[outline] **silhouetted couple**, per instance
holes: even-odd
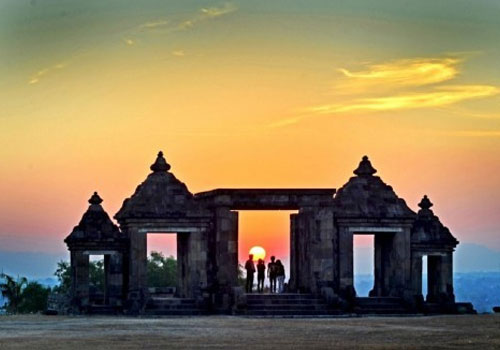
[[[249,255],[249,258],[246,263],[245,268],[247,272],[246,287],[246,293],[252,293],[254,277],[255,272],[257,271],[258,286],[257,287],[259,293],[263,293],[264,289],[265,273],[266,267],[264,261],[261,259],[258,260],[257,269],[255,266],[253,260],[253,255]],[[271,261],[268,265],[267,272],[268,277],[270,281],[270,289],[271,293],[276,293],[276,288],[278,291],[278,293],[282,293],[284,288],[285,270],[283,265],[280,260],[275,261],[275,257],[271,256]],[[278,282],[278,288],[275,287]]]
[[[275,257],[271,255],[271,261],[268,265],[268,277],[270,281],[270,293],[282,293],[284,289],[285,271],[284,266],[279,259],[275,261]]]

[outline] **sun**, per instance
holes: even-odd
[[[264,260],[265,256],[266,256],[266,252],[264,248],[260,246],[255,246],[250,249],[249,254],[251,254],[253,255],[253,259],[254,261],[258,261],[260,259]]]

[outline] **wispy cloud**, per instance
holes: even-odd
[[[355,71],[344,68],[338,69],[346,79],[339,84],[344,88],[347,86],[358,88],[378,86],[383,85],[392,87],[397,86],[420,86],[438,83],[455,78],[459,73],[459,64],[463,60],[456,57],[444,57],[442,58],[419,58],[395,60],[387,63],[370,65],[362,70]]]
[[[486,97],[495,95],[499,93],[500,89],[494,86],[488,85],[459,85],[455,86],[438,87],[434,91],[426,92],[412,93],[381,97],[357,99],[349,102],[317,106],[309,109],[310,111],[322,114],[328,114],[362,110],[369,111],[386,111],[402,109],[418,108],[435,107],[447,105],[470,99]]]
[[[184,50],[174,50],[173,52],[172,50],[172,55],[176,57],[184,57],[186,54]]]
[[[442,85],[442,83],[451,81],[462,73],[461,65],[469,55],[454,54],[455,56],[423,58],[412,58],[396,60],[378,64],[365,64],[364,68],[356,70],[344,68],[339,69],[343,77],[334,86],[335,90],[343,92],[330,97],[329,102],[303,109],[294,116],[276,121],[269,127],[281,127],[297,123],[318,114],[346,114],[352,112],[371,112],[390,111],[423,108],[444,108],[467,100],[483,98],[494,96],[500,94],[500,86],[481,84]]]
[[[181,22],[177,27],[179,30],[183,30],[188,29],[193,27],[197,24],[201,22],[226,15],[236,11],[237,7],[231,3],[226,3],[220,7],[209,7],[200,9],[199,13],[192,17]]]
[[[153,20],[141,24],[136,28],[140,31],[150,30],[172,32],[187,30],[202,22],[226,15],[236,11],[237,7],[231,3],[225,3],[224,5],[220,6],[207,7],[199,9],[198,12],[184,19],[179,21],[170,20],[165,18]]]
[[[32,75],[28,82],[31,85],[39,83],[41,79],[49,74],[55,70],[59,70],[64,68],[68,65],[65,63],[59,63],[57,64],[40,70],[36,72],[36,73]]]
[[[144,23],[140,25],[139,26],[140,29],[152,29],[156,28],[163,27],[167,26],[170,22],[168,20],[164,19],[159,19],[161,20],[152,21]]]

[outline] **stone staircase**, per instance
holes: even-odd
[[[324,316],[338,314],[335,310],[329,308],[327,304],[321,299],[309,294],[302,294],[286,293],[284,294],[246,294],[247,302],[247,308],[244,310],[239,310],[236,314],[251,316],[281,316],[285,317],[302,316]]]
[[[195,299],[182,298],[166,297],[154,297],[149,299],[146,305],[145,314],[148,315],[181,316],[204,315],[208,313],[196,305]]]
[[[355,300],[354,313],[362,315],[396,315],[409,314],[410,312],[405,306],[401,298],[393,297],[357,297]]]

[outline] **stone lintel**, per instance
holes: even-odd
[[[349,231],[355,233],[360,234],[364,233],[368,234],[377,233],[391,233],[404,232],[403,228],[399,227],[349,227]]]
[[[322,189],[305,189],[269,188],[267,189],[259,188],[253,189],[217,189],[196,194],[194,198],[212,207],[227,207],[233,210],[298,210],[303,207],[327,206],[333,204],[333,196],[336,190],[332,188]]]
[[[85,250],[81,253],[85,255],[112,255],[119,254],[119,252],[114,250]]]
[[[205,231],[202,228],[198,227],[181,227],[170,226],[166,227],[152,227],[154,228],[140,227],[138,230],[139,233],[160,233],[169,234],[184,233],[201,232]]]

